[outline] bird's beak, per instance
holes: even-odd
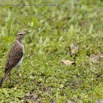
[[[26,35],[30,33],[29,31],[26,31],[22,34]]]
[[[26,34],[29,34],[31,32],[27,31],[26,30]]]

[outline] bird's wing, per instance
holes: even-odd
[[[13,47],[12,47],[8,57],[7,60],[5,67],[5,73],[9,73],[13,67],[14,68],[16,66],[22,57],[23,55],[23,49],[20,45],[19,46],[16,42]]]

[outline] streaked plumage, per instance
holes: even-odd
[[[2,87],[2,85],[6,77],[11,71],[14,67],[17,67],[19,70],[20,65],[22,62],[24,51],[24,47],[22,43],[22,38],[23,38],[26,33],[27,35],[27,32],[21,32],[16,35],[16,40],[14,44],[11,49],[9,54],[7,60],[5,67],[4,75],[0,82],[0,87]]]

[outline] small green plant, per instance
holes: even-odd
[[[1,0],[0,3],[0,78],[2,77],[4,70],[7,55],[14,40],[15,36],[17,32],[24,29],[29,29],[30,33],[24,40],[25,49],[25,53],[23,63],[21,66],[21,71],[23,82],[20,81],[17,75],[17,69],[14,69],[11,74],[11,82],[8,78],[5,82],[3,88],[0,88],[0,103],[22,103],[26,102],[31,103],[37,102],[44,103],[54,103],[52,102],[61,103],[67,103],[71,102],[78,103],[90,103],[98,101],[98,102],[103,99],[103,74],[102,76],[103,68],[102,70],[103,64],[102,56],[103,50],[103,14],[102,10],[103,8],[103,4],[102,0],[70,0],[66,1],[62,0],[61,1],[57,0],[58,1],[51,0],[43,2],[42,0],[38,1],[37,0],[21,1],[22,0],[17,1]],[[76,48],[75,50],[75,46],[79,46]]]

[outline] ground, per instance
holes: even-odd
[[[12,70],[11,79],[8,77],[3,86],[0,90],[0,103],[94,103],[97,101],[99,102],[103,100],[103,58],[102,60],[103,54],[103,0],[65,0],[67,1],[61,0],[50,0],[43,2],[43,0],[28,0],[30,1],[24,0],[17,0],[19,1],[13,0],[12,2],[9,0],[1,0],[0,3],[0,78],[2,77],[8,53],[15,39],[15,36],[17,32],[22,30],[27,29],[30,33],[24,38],[23,43],[25,47],[25,53],[23,62],[21,66],[21,73],[22,77],[20,78],[17,76],[18,72],[16,68]]]

